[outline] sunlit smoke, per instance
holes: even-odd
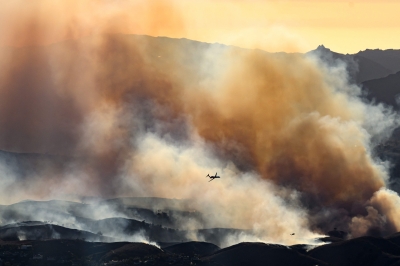
[[[117,34],[124,31],[124,27],[137,27],[144,32],[148,30],[156,35],[165,28],[181,32],[185,27],[177,9],[161,0],[149,5],[139,1],[125,2],[118,8],[106,1],[84,1],[58,5],[44,0],[42,5],[30,4],[18,21],[14,17],[20,4],[8,4],[7,29],[1,28],[0,33],[12,47],[4,48],[0,54],[1,77],[0,86],[0,147],[9,151],[38,153],[21,165],[6,157],[1,164],[1,200],[7,203],[27,198],[45,199],[78,195],[104,197],[131,196],[153,196],[191,200],[193,209],[202,213],[202,220],[182,220],[181,225],[191,239],[202,240],[193,230],[204,228],[238,228],[244,232],[226,237],[224,246],[240,241],[266,241],[285,244],[308,243],[335,227],[348,231],[354,236],[369,234],[385,235],[399,230],[398,195],[384,188],[388,179],[387,164],[372,157],[371,149],[378,143],[388,137],[397,125],[397,114],[380,106],[370,106],[360,99],[360,88],[350,82],[344,62],[323,63],[317,56],[277,54],[168,38]],[[68,12],[53,26],[54,14],[43,16],[35,14],[65,7]],[[222,175],[220,180],[207,183],[206,173]],[[141,15],[131,20],[125,4]],[[49,45],[50,40],[69,40]],[[88,7],[94,7],[93,15],[88,16]],[[92,26],[91,18],[100,23]],[[23,174],[17,169],[27,169]]]

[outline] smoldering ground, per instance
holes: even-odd
[[[26,19],[15,21],[11,15],[6,16],[9,27],[1,32],[13,45],[40,44],[39,46],[7,47],[1,51],[0,114],[0,146],[6,150],[64,156],[59,165],[50,160],[29,164],[27,174],[17,174],[15,166],[7,160],[3,162],[1,199],[5,202],[12,202],[26,198],[55,198],[68,194],[109,197],[124,196],[151,196],[192,199],[194,208],[203,214],[203,220],[182,220],[182,229],[220,227],[250,229],[253,236],[232,236],[226,241],[259,240],[290,244],[304,242],[335,227],[348,231],[354,236],[369,234],[388,234],[398,230],[397,214],[398,196],[384,188],[387,181],[387,164],[372,157],[371,151],[375,142],[384,139],[397,125],[396,114],[382,107],[365,104],[360,97],[360,88],[349,83],[345,65],[340,63],[325,64],[316,57],[307,57],[296,54],[271,54],[261,51],[207,44],[186,40],[119,34],[128,22],[158,30],[173,25],[178,31],[185,27],[173,5],[165,5],[177,15],[170,24],[167,16],[160,20],[108,20],[93,27],[84,23],[83,16],[73,17],[74,10],[87,14],[81,4],[60,4],[69,10],[57,28],[71,38],[83,37],[43,46],[55,31],[50,22],[54,15],[35,16],[35,9],[53,10],[45,0],[42,6],[32,4],[26,11]],[[128,16],[123,9],[113,4],[111,9],[94,8],[95,21]],[[147,6],[139,1],[132,1],[138,6],[146,6],[148,18],[159,9],[159,4]],[[205,174],[217,172],[223,179],[208,184]],[[102,1],[82,1],[93,7],[104,6]],[[289,235],[296,231],[296,238]]]

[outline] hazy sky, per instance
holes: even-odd
[[[41,0],[33,1],[15,0],[0,2],[0,44],[22,45],[50,43],[65,39],[76,38],[95,33],[100,29],[109,28],[109,32],[136,33],[160,36],[180,37],[209,42],[218,42],[252,48],[259,48],[271,51],[304,52],[315,48],[321,43],[335,51],[343,53],[353,53],[366,49],[384,49],[395,48],[400,49],[400,0],[355,0],[351,1],[337,0],[263,0],[120,0],[69,0],[61,1]]]
[[[318,44],[323,44],[333,50],[344,53],[353,53],[368,48],[372,49],[377,48],[385,49],[392,48],[400,49],[400,1],[396,0],[390,1],[367,0],[349,1],[324,1],[310,0],[262,1],[228,0],[224,1],[202,0],[185,4],[187,11],[184,15],[188,26],[187,36],[191,38],[211,41],[216,40],[226,43],[235,43],[242,46],[251,46],[255,44],[267,50],[276,51],[282,50],[289,51],[297,50],[304,51],[315,48]]]

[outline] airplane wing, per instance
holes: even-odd
[[[210,182],[212,181],[216,178],[211,178],[212,179],[208,181]]]

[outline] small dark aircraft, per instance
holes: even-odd
[[[219,178],[221,177],[217,175],[217,172],[214,176],[210,176],[208,173],[206,177],[209,177],[210,178],[209,182],[210,182],[215,179],[218,178]]]

